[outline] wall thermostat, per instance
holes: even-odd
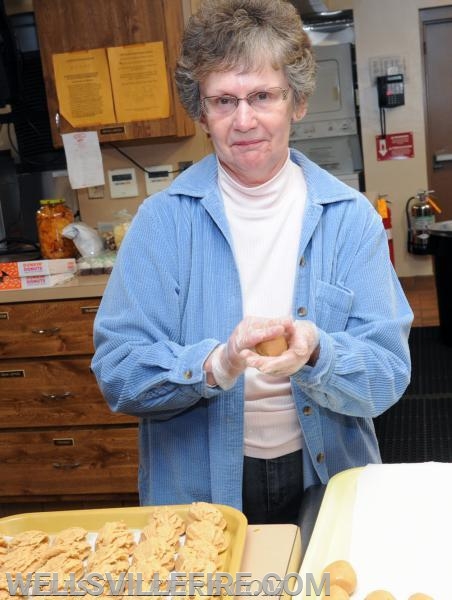
[[[133,168],[124,168],[122,169],[108,170],[108,179],[110,190],[110,194],[112,198],[119,198],[134,197],[138,196],[138,188],[135,169]]]
[[[172,165],[160,165],[158,166],[146,167],[145,177],[146,189],[147,195],[151,195],[167,187],[173,178],[173,169]]]

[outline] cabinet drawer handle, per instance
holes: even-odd
[[[50,328],[41,328],[43,329],[34,328],[30,331],[35,334],[40,335],[51,336],[56,334],[60,331],[60,327],[52,327]]]
[[[81,466],[81,463],[77,462],[71,463],[66,463],[56,462],[52,464],[55,469],[70,470],[72,470],[77,468]]]
[[[98,311],[99,306],[81,306],[80,309],[82,314],[96,314]]]
[[[71,392],[67,391],[62,394],[54,394],[42,393],[41,396],[42,399],[51,401],[60,400],[64,400],[68,398],[73,397],[73,395]]]

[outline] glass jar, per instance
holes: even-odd
[[[62,229],[74,221],[74,216],[70,208],[66,206],[64,199],[45,199],[40,201],[40,207],[36,215],[37,228],[40,246],[40,250],[42,258],[47,259],[69,258],[77,256],[77,251],[72,241],[62,235]]]

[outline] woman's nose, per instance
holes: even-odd
[[[256,112],[250,104],[245,100],[247,99],[242,99],[238,104],[238,105],[234,112],[234,123],[235,127],[241,130],[246,130],[255,127],[257,121]]]

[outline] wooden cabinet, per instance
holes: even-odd
[[[93,350],[92,335],[93,320],[100,302],[99,298],[78,299],[2,304],[0,308],[0,514],[3,504],[15,505],[15,512],[25,512],[20,507],[38,501],[45,502],[45,508],[64,507],[67,502],[72,507],[98,506],[97,501],[107,499],[114,505],[120,505],[123,499],[136,505],[138,460],[137,439],[137,418],[112,413],[102,396],[90,368],[90,363]]]
[[[32,429],[20,432],[2,431],[0,435],[0,461],[5,495],[18,497],[24,500],[32,496],[72,496],[104,494],[121,494],[136,490],[137,473],[135,448],[137,433],[135,428],[119,428],[115,427],[90,429],[66,428],[37,430],[35,425]]]
[[[106,2],[102,0],[34,0],[33,4],[37,26],[53,143],[57,148],[62,146],[61,134],[82,130],[98,130],[100,142],[157,138],[172,140],[194,135],[195,131],[194,125],[178,101],[173,75],[184,27],[182,0],[113,0]],[[103,124],[98,126],[75,128],[61,116],[56,89],[52,55],[62,53],[101,48],[116,47],[156,41],[163,43],[169,88],[170,116],[166,118],[143,121]]]

